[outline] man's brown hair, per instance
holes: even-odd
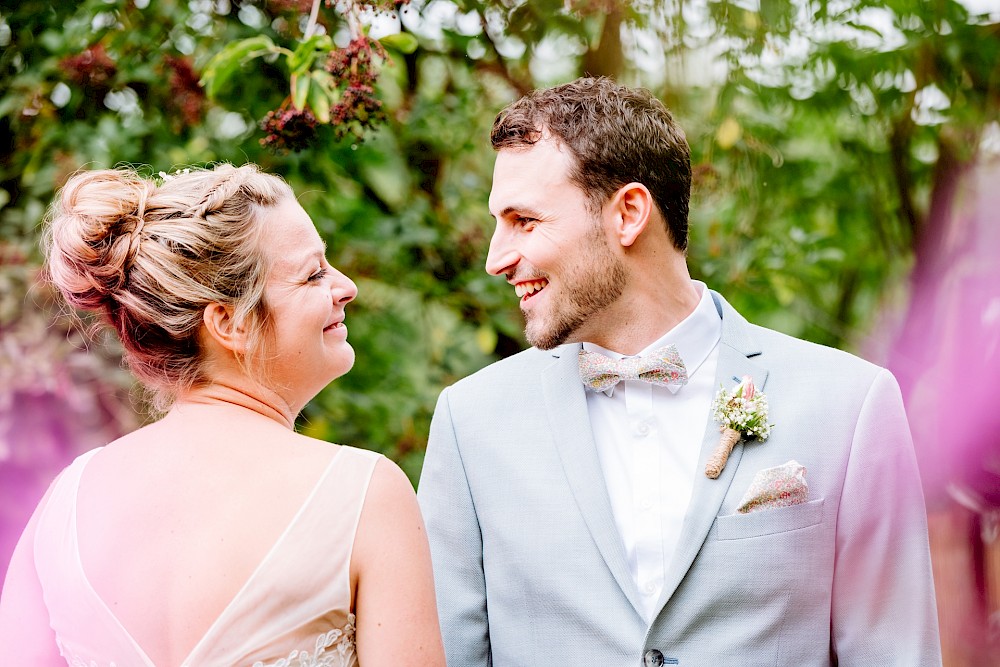
[[[593,210],[598,211],[618,189],[630,182],[638,182],[646,186],[665,221],[675,247],[685,251],[688,240],[688,212],[691,182],[690,151],[684,134],[664,105],[647,90],[622,86],[605,77],[597,78],[581,78],[569,83],[546,89],[533,91],[509,105],[496,116],[491,134],[493,149],[498,150],[531,146],[548,135],[568,148],[576,161],[569,178],[585,192]]]

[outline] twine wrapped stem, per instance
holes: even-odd
[[[705,473],[709,478],[714,479],[718,478],[722,471],[734,447],[739,441],[741,437],[741,433],[729,427],[724,427],[718,445],[707,462]]]

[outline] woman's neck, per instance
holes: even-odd
[[[294,429],[294,423],[297,412],[293,410],[275,394],[268,392],[268,396],[262,396],[260,392],[251,393],[243,387],[218,382],[209,385],[192,389],[178,398],[168,414],[187,412],[194,408],[204,407],[237,408],[247,410],[272,420],[289,429]]]

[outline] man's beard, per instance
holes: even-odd
[[[600,316],[600,311],[610,306],[623,294],[627,276],[624,263],[612,253],[602,233],[600,225],[595,223],[593,232],[585,238],[586,246],[576,262],[562,271],[559,277],[563,294],[554,295],[557,299],[550,298],[550,307],[547,313],[526,314],[525,337],[533,347],[545,350],[551,349],[563,344],[583,325],[594,316]]]

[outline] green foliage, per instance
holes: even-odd
[[[21,249],[37,265],[37,226],[55,190],[73,170],[131,163],[148,165],[151,172],[216,161],[253,162],[288,179],[328,243],[332,262],[359,283],[360,296],[347,310],[357,366],[307,405],[299,426],[310,435],[380,450],[400,462],[412,477],[417,474],[436,395],[447,384],[524,345],[516,302],[505,283],[482,272],[492,225],[487,206],[493,159],[487,136],[496,111],[523,91],[590,72],[650,87],[669,105],[689,135],[695,172],[690,259],[693,274],[723,292],[755,321],[828,344],[848,346],[864,332],[885,291],[905,278],[925,226],[942,155],[971,161],[982,129],[997,120],[1000,50],[996,21],[971,16],[955,0],[828,3],[764,0],[755,11],[752,3],[711,0],[700,14],[681,0],[663,2],[439,0],[401,11],[403,31],[374,40],[358,41],[358,17],[322,6],[316,32],[305,35],[309,8],[290,0],[235,3],[103,0],[56,4],[31,0],[0,10],[0,138],[0,244]],[[309,111],[317,122],[287,153],[273,153],[261,146],[261,121],[282,110]],[[343,107],[353,75],[377,65],[373,99]]]
[[[408,55],[412,54],[417,50],[419,43],[417,39],[412,34],[400,32],[382,37],[379,41],[385,47],[390,48],[402,54]]]
[[[694,263],[711,282],[735,285],[735,303],[764,324],[834,346],[849,345],[865,332],[886,288],[903,282],[927,227],[934,193],[975,159],[982,130],[997,121],[1000,97],[1000,32],[995,18],[973,16],[956,0],[928,3],[906,1],[834,3],[762,2],[758,13],[741,4],[722,0],[709,3],[713,39],[724,34],[736,46],[725,53],[730,69],[707,116],[708,126],[692,141],[703,200],[695,210]],[[698,236],[697,227],[707,224],[709,234]],[[939,160],[941,153],[953,157],[951,163]]]
[[[206,94],[211,98],[215,98],[221,89],[242,66],[251,60],[265,55],[282,53],[289,54],[286,50],[279,49],[267,35],[258,35],[230,43],[209,60],[205,67],[201,82],[205,89]],[[297,50],[289,59],[290,61],[298,54]]]

